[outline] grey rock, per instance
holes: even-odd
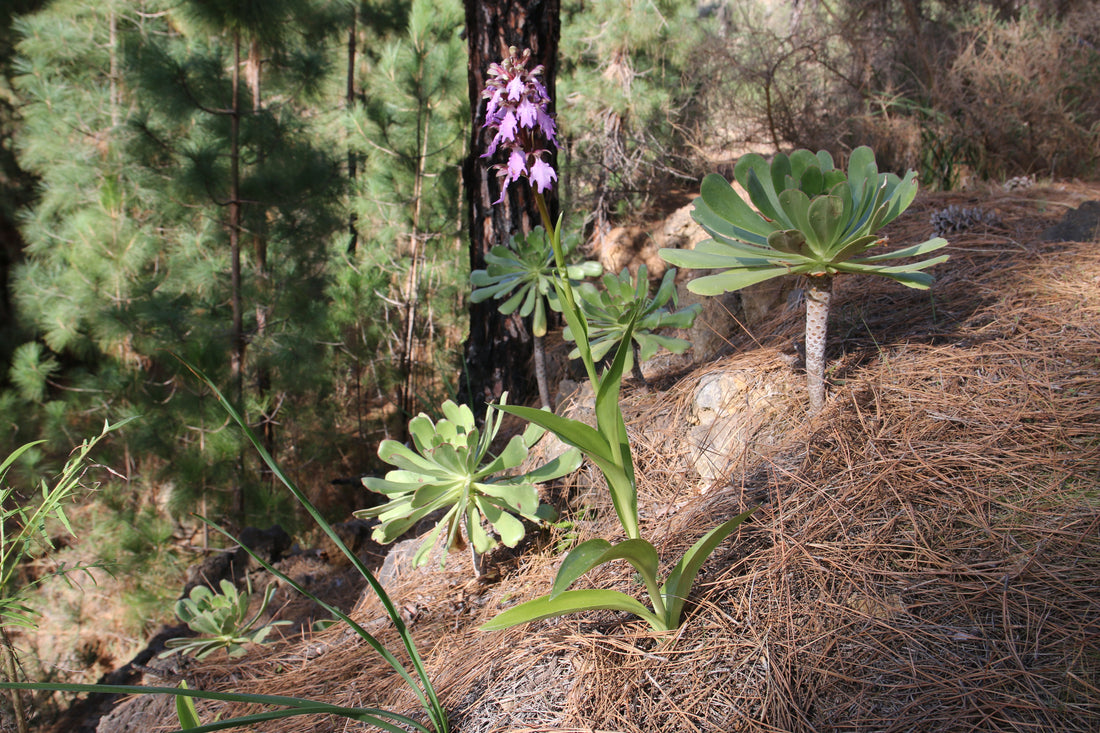
[[[1044,231],[1042,235],[1043,241],[1072,241],[1083,242],[1100,241],[1100,201],[1086,201],[1076,209],[1068,211],[1058,223]]]

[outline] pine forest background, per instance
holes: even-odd
[[[273,0],[233,3],[210,0],[4,0],[0,22],[0,454],[42,438],[8,479],[26,485],[57,468],[69,449],[110,421],[139,417],[103,444],[95,517],[107,560],[136,567],[178,559],[196,530],[191,511],[236,525],[297,524],[291,509],[227,424],[224,412],[176,356],[202,368],[240,406],[285,469],[339,521],[366,499],[356,482],[335,486],[331,480],[374,471],[378,441],[402,435],[407,418],[460,394],[471,259],[462,206],[461,170],[471,132],[462,0]],[[857,145],[870,144],[886,168],[919,170],[924,187],[946,189],[984,178],[1095,176],[1100,145],[1100,7],[1086,0],[951,2],[924,0],[563,0],[556,104],[561,129],[562,207],[587,236],[658,213],[667,191],[690,192],[704,173],[730,165],[746,149],[826,148],[840,156]]]

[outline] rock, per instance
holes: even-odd
[[[691,413],[696,424],[688,433],[689,453],[693,466],[701,478],[704,490],[720,480],[725,480],[735,465],[748,453],[759,447],[779,442],[787,428],[783,418],[791,412],[784,408],[792,399],[800,399],[799,387],[789,370],[782,368],[767,369],[757,367],[714,372],[704,375],[696,389]]]
[[[189,568],[181,599],[188,596],[194,587],[204,585],[216,590],[221,579],[228,579],[239,584],[247,573],[261,567],[240,547],[211,554],[203,562]],[[243,546],[250,549],[269,563],[278,562],[291,547],[294,542],[281,526],[274,525],[264,531],[253,527],[247,527],[240,532],[238,538]]]
[[[1044,231],[1042,235],[1043,241],[1075,241],[1079,242],[1100,241],[1100,201],[1085,201],[1076,209],[1068,211],[1058,223]]]
[[[410,572],[424,572],[433,567],[433,561],[438,564],[439,554],[438,546],[429,552],[431,556],[428,562],[418,568],[413,567],[413,558],[423,542],[424,537],[415,537],[395,542],[390,548],[381,567],[377,573],[376,578],[384,588],[393,587],[400,577]]]
[[[681,308],[699,303],[704,307],[691,330],[674,334],[690,340],[694,346],[689,352],[692,363],[697,364],[709,362],[724,351],[731,335],[743,326],[750,329],[761,324],[779,310],[787,307],[788,297],[796,287],[797,277],[791,276],[776,278],[736,291],[716,296],[701,296],[691,292],[687,287],[691,280],[718,272],[714,270],[683,270],[678,276],[678,300]],[[710,237],[690,216],[695,205],[690,204],[676,211],[665,220],[658,239],[662,247],[690,249]]]

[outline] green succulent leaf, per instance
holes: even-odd
[[[721,176],[709,175],[703,181],[693,216],[713,238],[688,251],[661,249],[659,256],[678,267],[722,270],[689,282],[689,290],[709,296],[743,288],[783,274],[832,275],[842,271],[885,276],[915,287],[928,287],[929,275],[911,273],[912,268],[877,267],[878,261],[927,253],[947,243],[936,239],[878,257],[861,256],[880,241],[876,231],[899,216],[911,204],[917,192],[916,175],[912,172],[900,179],[892,173],[879,173],[873,152],[865,146],[851,152],[847,172],[835,168],[829,153],[803,150],[776,155],[770,164],[760,154],[743,155],[734,168],[734,177],[748,193],[752,207]],[[913,266],[921,270],[936,262],[928,260]]]
[[[512,237],[511,247],[495,246],[485,255],[486,269],[471,272],[472,302],[478,303],[489,299],[504,300],[497,308],[503,314],[507,315],[518,312],[523,317],[532,316],[532,334],[542,338],[547,332],[547,306],[555,310],[554,284],[560,277],[549,238],[543,227],[536,227],[525,237]],[[588,277],[600,276],[602,268],[598,262],[586,261],[566,267],[566,278],[578,282]],[[575,250],[577,241],[565,242],[566,253]]]
[[[688,289],[698,294],[711,296],[742,289],[751,285],[783,275],[792,273],[792,269],[788,267],[768,267],[758,269],[737,271],[732,269],[725,272],[694,279],[688,283]]]
[[[648,270],[643,264],[634,278],[625,268],[618,276],[608,273],[603,276],[604,290],[599,290],[592,286],[581,286],[576,289],[587,330],[591,358],[595,361],[603,359],[607,354],[618,351],[621,344],[628,344],[633,340],[642,349],[653,342],[646,339],[655,331],[665,328],[689,328],[702,306],[672,312],[667,306],[670,302],[675,306],[675,267],[666,271],[653,297],[648,296]],[[633,364],[633,348],[624,353],[623,371],[631,370]],[[574,340],[574,331],[571,325],[562,333],[565,340]],[[570,358],[579,358],[581,351],[581,344],[570,353]],[[653,356],[652,351],[645,358]]]
[[[274,584],[266,587],[257,612],[248,618],[248,611],[251,599],[251,587],[243,594],[228,580],[222,579],[219,584],[219,593],[204,586],[195,586],[187,597],[177,602],[175,608],[177,617],[196,633],[198,637],[183,637],[171,639],[166,642],[166,651],[161,654],[162,658],[179,652],[188,653],[200,660],[223,648],[232,659],[242,656],[247,652],[246,644],[261,644],[275,626],[288,624],[288,621],[280,621],[258,626],[260,619],[266,611],[275,592]]]
[[[790,230],[779,230],[770,234],[767,241],[768,245],[779,252],[803,256],[807,256],[806,250],[807,240],[803,232],[797,229]]]

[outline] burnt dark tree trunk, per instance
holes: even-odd
[[[485,101],[481,97],[490,64],[503,60],[510,46],[532,50],[531,68],[537,63],[546,67],[541,78],[553,101],[560,34],[560,0],[465,0],[467,42],[469,50],[469,94],[474,118],[469,156],[463,169],[472,270],[486,268],[484,256],[495,245],[506,245],[513,234],[528,232],[541,222],[532,191],[525,178],[511,185],[503,202],[493,205],[501,193],[492,164],[505,162],[505,152],[498,152],[496,160],[481,159],[491,139],[491,132],[483,129]],[[509,402],[520,403],[532,392],[531,364],[533,341],[529,326],[518,315],[504,316],[497,311],[498,302],[491,300],[470,305],[470,332],[466,345],[462,395],[477,415],[482,405],[498,398],[502,392],[509,391]],[[557,191],[552,189],[546,196],[551,215],[557,216]]]

